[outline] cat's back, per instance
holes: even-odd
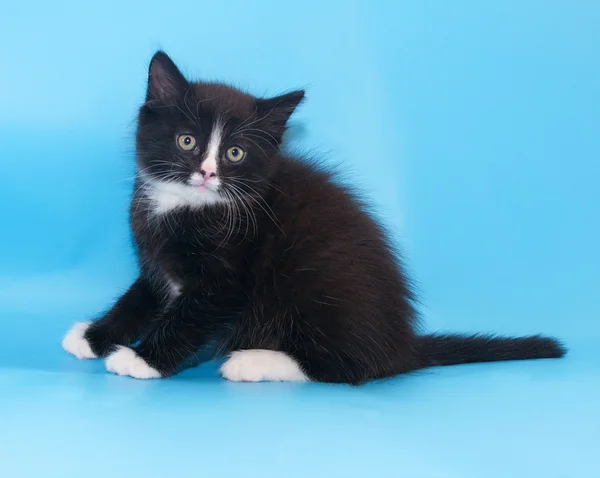
[[[299,158],[283,157],[276,176],[272,179],[273,187],[270,203],[281,231],[282,244],[287,245],[289,253],[320,268],[331,268],[340,273],[345,271],[349,274],[375,272],[394,278],[398,272],[395,253],[383,228],[373,218],[365,201],[353,190],[339,181],[334,173],[316,163]]]
[[[278,217],[285,219],[284,224],[292,231],[300,229],[335,237],[340,233],[354,232],[353,238],[363,240],[374,233],[377,237],[382,234],[381,228],[369,214],[367,205],[357,192],[341,182],[336,174],[318,163],[300,158],[284,157],[273,181],[273,206],[279,211]],[[345,237],[347,242],[352,237]]]
[[[269,232],[262,236],[259,265],[260,279],[256,281],[257,295],[261,297],[261,288],[266,285],[283,304],[294,304],[291,310],[306,321],[301,323],[302,333],[309,334],[329,329],[332,339],[347,344],[356,342],[356,337],[364,337],[366,327],[370,338],[377,343],[376,350],[381,351],[382,343],[389,343],[393,350],[385,350],[377,357],[383,362],[388,351],[392,357],[397,353],[396,347],[402,347],[410,337],[410,326],[416,317],[412,303],[413,296],[408,278],[386,232],[369,213],[368,206],[350,189],[339,183],[334,175],[314,164],[291,158],[284,158],[277,174],[272,180],[273,188],[269,202],[277,227],[272,220]]]

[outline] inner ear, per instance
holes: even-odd
[[[167,103],[172,102],[184,96],[189,84],[170,57],[162,51],[158,51],[153,57],[150,63],[148,75],[148,83],[146,101],[156,100]]]
[[[290,117],[305,96],[304,90],[298,90],[272,98],[256,100],[257,113],[261,119],[261,123],[268,125],[278,136],[279,141],[285,129],[285,126]]]

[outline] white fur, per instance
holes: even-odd
[[[195,172],[191,174],[190,179],[190,183],[194,185],[199,185],[204,184],[204,180],[202,176],[199,172]]]
[[[218,193],[221,183],[218,174],[218,159],[223,133],[223,124],[218,118],[213,126],[204,158],[199,168],[207,172],[207,179],[203,178],[199,172],[193,172],[188,180],[187,184],[175,181],[167,181],[157,180],[142,173],[140,175],[144,182],[146,196],[152,202],[154,213],[160,215],[181,207],[199,208],[208,205],[228,202],[225,198]],[[214,171],[216,177],[209,178]]]
[[[88,342],[83,336],[90,325],[90,322],[79,322],[74,324],[64,337],[62,341],[62,346],[64,350],[73,355],[79,359],[92,359],[97,357],[92,350]]]
[[[106,359],[105,364],[107,370],[119,375],[128,376],[139,379],[145,379],[160,378],[161,376],[159,372],[150,366],[130,348],[122,346],[119,346],[117,350],[109,355]]]
[[[223,126],[218,117],[213,126],[209,140],[204,161],[202,163],[200,168],[209,174],[213,171],[218,177],[218,157],[222,139],[223,130]],[[214,181],[218,181],[218,178],[214,178],[207,183],[207,185]]]
[[[220,370],[223,377],[231,381],[244,382],[279,381],[305,382],[309,380],[295,360],[283,352],[258,349],[253,350],[235,351],[230,357],[222,366]]]
[[[197,189],[201,186],[203,186],[212,192],[217,192],[221,184],[220,178],[216,177],[210,177],[205,179],[200,172],[195,172],[190,175],[189,181],[189,185],[194,186],[198,192],[203,190],[201,189]]]
[[[215,192],[218,185],[213,182],[207,183],[206,188],[201,189],[181,183],[173,181],[159,181],[152,179],[146,178],[146,195],[152,202],[155,214],[163,214],[179,207],[184,207],[199,208],[210,204],[225,203],[226,199]]]
[[[178,297],[181,293],[182,286],[168,276],[164,276],[167,283],[171,297],[173,298]]]

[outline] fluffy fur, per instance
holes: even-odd
[[[139,110],[137,138],[137,180],[129,214],[140,265],[139,278],[103,317],[75,333],[90,346],[92,353],[66,339],[66,349],[77,356],[106,356],[109,371],[141,378],[171,376],[199,348],[214,345],[217,355],[232,354],[221,371],[230,380],[306,380],[359,384],[371,379],[391,376],[433,366],[471,362],[561,357],[566,351],[556,340],[544,337],[506,338],[488,336],[434,335],[420,336],[417,331],[417,316],[407,275],[385,231],[369,214],[365,204],[329,172],[313,162],[283,154],[281,144],[287,120],[305,95],[300,90],[273,98],[257,98],[220,83],[188,82],[167,55],[159,51],[151,61],[146,101]]]
[[[90,324],[89,322],[78,322],[72,326],[63,339],[62,344],[63,349],[69,353],[80,359],[90,359],[97,358],[84,336]]]
[[[221,368],[222,377],[232,381],[252,382],[269,381],[286,381],[303,382],[308,380],[308,378],[299,366],[298,362],[288,355],[280,351],[264,350],[257,349],[253,350],[234,351]]]

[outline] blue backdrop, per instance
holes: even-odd
[[[311,1],[295,2],[113,1],[91,2],[2,2],[0,16],[0,475],[8,476],[255,476],[532,477],[579,477],[599,474],[594,455],[600,446],[600,246],[600,134],[600,3],[593,0],[565,1]],[[349,180],[369,193],[404,250],[422,297],[428,330],[489,331],[520,334],[543,332],[564,338],[572,350],[566,360],[461,366],[376,383],[360,388],[313,384],[232,384],[222,381],[210,363],[165,381],[144,382],[108,375],[100,362],[78,362],[60,349],[60,339],[71,323],[98,314],[136,275],[125,215],[133,176],[133,138],[136,110],[143,100],[148,60],[157,48],[165,48],[189,76],[230,81],[259,95],[305,86],[309,95],[294,121],[292,142],[341,163]]]

